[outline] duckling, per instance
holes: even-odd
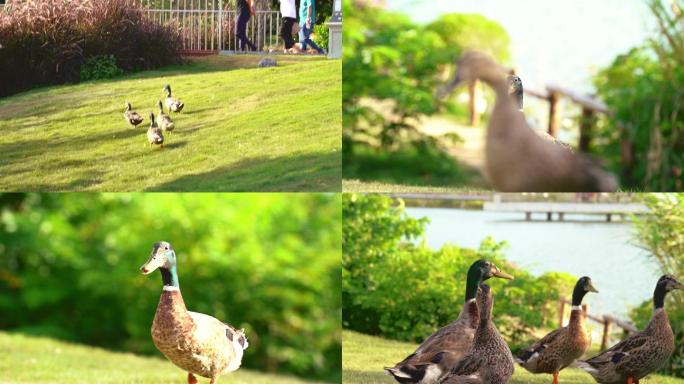
[[[516,75],[511,75],[507,76],[508,85],[509,85],[508,93],[516,102],[518,108],[521,113],[523,112],[523,97],[524,92],[521,78]],[[538,136],[559,146],[569,151],[574,152],[569,144],[559,140],[545,131],[535,130],[534,131]]]
[[[410,355],[393,367],[384,368],[395,380],[401,383],[436,383],[438,378],[447,371],[456,361],[470,350],[478,323],[479,315],[476,299],[478,288],[481,282],[493,277],[512,280],[514,277],[502,271],[494,264],[485,260],[478,260],[470,266],[467,274],[465,302],[457,319],[451,323],[443,327],[429,337]]]
[[[581,305],[583,297],[589,292],[598,292],[594,287],[590,278],[586,276],[579,278],[574,288],[572,298],[572,309],[569,322],[567,326],[554,330],[529,347],[519,352],[516,357],[516,361],[527,370],[533,373],[548,373],[553,374],[553,384],[558,384],[559,371],[567,367],[584,354],[590,345],[590,337],[585,326],[585,317]]]
[[[485,150],[486,173],[493,186],[500,191],[513,192],[566,192],[615,191],[618,186],[616,176],[603,170],[590,158],[573,153],[540,138],[530,128],[516,106],[515,102],[508,94],[508,88],[503,69],[488,56],[477,52],[467,52],[460,59],[455,77],[437,96],[443,97],[461,83],[480,79],[492,87],[496,93],[496,102],[487,128]]]
[[[157,125],[154,114],[150,111],[150,117],[151,123],[149,128],[147,132],[147,136],[150,147],[154,144],[158,144],[163,150],[163,146],[164,138],[161,129]]]
[[[585,361],[578,361],[578,367],[589,373],[600,384],[638,384],[640,379],[660,368],[670,357],[675,348],[674,341],[674,335],[667,314],[664,309],[664,300],[667,293],[675,289],[684,290],[684,285],[671,275],[664,275],[658,280],[653,296],[654,311],[650,321],[645,329],[624,339],[615,345],[596,356]]]
[[[140,115],[136,112],[132,110],[131,103],[127,101],[125,104],[126,105],[126,109],[124,112],[124,116],[127,122],[134,128],[138,125],[144,120],[141,115]]]
[[[464,356],[439,380],[439,384],[507,384],[516,369],[511,351],[494,324],[491,319],[493,300],[490,287],[485,284],[480,284],[481,293],[477,298],[482,301],[478,303],[480,316],[479,323],[475,335],[472,349]]]
[[[174,248],[168,242],[160,241],[154,244],[151,255],[148,260],[140,269],[144,275],[148,275],[156,269],[160,270],[163,282],[163,288],[151,328],[152,340],[159,351],[174,364],[188,373],[188,384],[197,384],[196,375],[212,379],[209,384],[215,384],[220,375],[237,370],[240,366],[244,351],[249,345],[243,329],[239,330],[208,315],[187,311],[179,286],[177,272],[177,259]]]
[[[162,130],[162,131],[170,133],[175,127],[175,125],[170,116],[164,113],[162,104],[161,100],[158,101],[159,113],[159,117],[160,121],[159,124]]]
[[[172,97],[171,88],[169,84],[167,84],[162,90],[167,92],[167,96],[165,100],[165,104],[170,114],[172,112],[176,112],[180,113],[184,107],[184,103],[179,100]]]

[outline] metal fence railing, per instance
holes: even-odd
[[[191,51],[238,51],[238,46],[235,31],[237,16],[237,11],[223,6],[223,0],[140,0],[141,4],[146,8],[148,17],[162,24],[173,23],[180,31],[184,50]],[[247,37],[262,50],[269,50],[274,49],[280,44],[278,35],[281,24],[280,12],[268,10],[257,10],[255,15],[251,17],[247,26]]]

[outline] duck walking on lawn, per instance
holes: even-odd
[[[456,361],[468,352],[471,348],[480,317],[476,297],[479,297],[478,288],[482,282],[490,278],[495,277],[512,280],[514,277],[502,271],[495,265],[489,261],[481,259],[473,263],[468,270],[466,285],[465,302],[457,319],[435,332],[420,345],[416,351],[394,366],[385,368],[388,374],[392,375],[398,383],[411,383],[432,384],[437,382],[438,378],[448,371]]]
[[[168,242],[161,241],[154,244],[150,258],[140,269],[144,275],[152,273],[156,268],[160,270],[163,282],[163,289],[153,322],[151,331],[154,344],[170,361],[180,368],[188,372],[188,384],[197,384],[196,375],[212,379],[209,384],[214,384],[220,375],[237,370],[240,366],[244,350],[249,346],[243,330],[238,330],[208,315],[188,311],[179,288],[175,251]]]
[[[169,112],[169,113],[174,112],[181,112],[184,107],[184,103],[179,100],[172,97],[172,93],[171,88],[168,83],[162,90],[167,92],[167,96],[165,99],[165,104]]]
[[[660,368],[670,357],[675,349],[674,336],[667,314],[664,309],[664,300],[667,293],[675,289],[684,290],[684,285],[676,280],[674,276],[664,274],[658,281],[653,295],[654,311],[651,319],[645,329],[624,339],[617,344],[598,355],[585,361],[578,361],[578,367],[588,372],[600,384],[638,384],[640,379]]]
[[[163,106],[161,100],[158,101],[159,113],[159,120],[160,120],[159,124],[162,130],[162,131],[170,133],[175,127],[175,125],[169,115],[165,114],[163,110]]]
[[[516,360],[521,366],[533,373],[544,373],[553,374],[553,384],[558,384],[559,371],[567,367],[584,354],[590,345],[590,337],[585,326],[585,315],[581,306],[583,297],[589,292],[598,292],[594,287],[590,278],[586,276],[579,279],[574,288],[572,298],[572,309],[569,322],[567,326],[554,330],[529,347],[517,353]]]
[[[136,112],[132,110],[131,104],[130,102],[126,102],[126,109],[124,112],[124,116],[127,122],[134,128],[141,123],[142,123],[143,119],[141,115],[140,115]]]
[[[147,136],[150,147],[154,144],[160,145],[162,149],[163,147],[164,138],[161,130],[158,126],[155,120],[154,114],[150,111],[150,119],[151,121],[150,126],[147,132]]]

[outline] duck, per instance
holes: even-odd
[[[513,98],[516,102],[516,105],[521,113],[523,113],[523,101],[524,91],[521,78],[516,75],[508,75],[507,77],[508,87],[509,85],[508,92],[509,96]],[[561,147],[562,148],[571,152],[574,152],[571,146],[564,142],[559,140],[545,131],[537,130],[533,130],[538,136]]]
[[[159,268],[163,283],[163,288],[151,328],[152,340],[159,351],[171,362],[188,373],[188,384],[198,384],[196,375],[210,379],[210,384],[215,384],[219,376],[236,370],[240,367],[244,351],[250,346],[243,329],[239,330],[209,315],[188,311],[180,291],[177,270],[177,257],[174,249],[168,241],[155,242],[149,260],[139,268],[144,275],[148,275]]]
[[[654,309],[652,317],[645,329],[628,337],[596,356],[584,361],[579,360],[577,366],[590,374],[596,382],[603,384],[638,384],[640,379],[657,370],[669,359],[675,348],[674,335],[667,314],[664,309],[664,300],[669,291],[684,289],[684,285],[671,275],[663,275],[658,279],[653,296],[653,305]]]
[[[150,126],[147,132],[147,136],[150,147],[154,144],[159,145],[163,150],[163,146],[164,138],[161,129],[157,125],[154,114],[150,111],[150,119],[151,121]]]
[[[461,357],[469,351],[472,345],[479,319],[478,306],[476,300],[479,284],[493,277],[511,280],[514,277],[504,272],[493,263],[487,260],[481,259],[474,262],[467,271],[465,301],[457,319],[451,323],[441,328],[426,339],[414,352],[392,367],[384,367],[386,373],[390,375],[399,383],[413,383],[430,384],[437,383],[438,378],[443,374]]]
[[[599,293],[588,276],[582,276],[575,284],[572,296],[572,308],[568,325],[554,330],[529,347],[518,352],[515,357],[517,363],[530,372],[535,374],[542,373],[553,374],[553,384],[558,384],[559,371],[569,366],[584,354],[591,344],[591,340],[585,325],[585,315],[581,306],[584,296],[589,292]]]
[[[471,350],[455,363],[451,369],[439,379],[439,384],[507,384],[515,370],[514,358],[507,344],[498,331],[492,320],[493,299],[490,287],[485,284],[480,284],[481,293],[478,297],[479,312],[480,316],[478,325]]]
[[[163,106],[161,100],[158,101],[159,113],[159,124],[163,132],[172,132],[175,127],[175,125],[169,115],[165,114],[163,110]]]
[[[131,103],[127,101],[125,104],[126,105],[126,109],[124,112],[124,116],[127,122],[134,128],[138,125],[143,122],[144,119],[141,115],[134,111],[132,109]]]
[[[167,96],[165,99],[165,105],[169,113],[176,112],[180,113],[184,107],[184,103],[177,99],[173,98],[170,85],[166,84],[162,91],[167,91]]]
[[[458,85],[479,79],[490,86],[496,93],[496,101],[486,130],[485,165],[486,176],[497,190],[505,192],[611,192],[617,190],[618,184],[615,175],[602,169],[592,158],[568,151],[537,136],[528,125],[515,102],[508,94],[508,86],[503,68],[487,55],[476,51],[468,51],[461,56],[454,78],[443,88],[438,91],[437,97],[442,98],[451,93]]]

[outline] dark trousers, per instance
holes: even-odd
[[[249,49],[254,51],[258,49],[248,38],[246,32],[247,24],[251,16],[249,11],[243,11],[238,17],[236,25],[236,36],[238,43],[239,50],[244,51],[246,44],[249,48]]]
[[[288,17],[284,17],[282,23],[280,33],[280,37],[282,37],[284,41],[285,45],[285,49],[291,49],[294,45],[294,40],[292,34],[292,27],[296,20],[295,18]]]

